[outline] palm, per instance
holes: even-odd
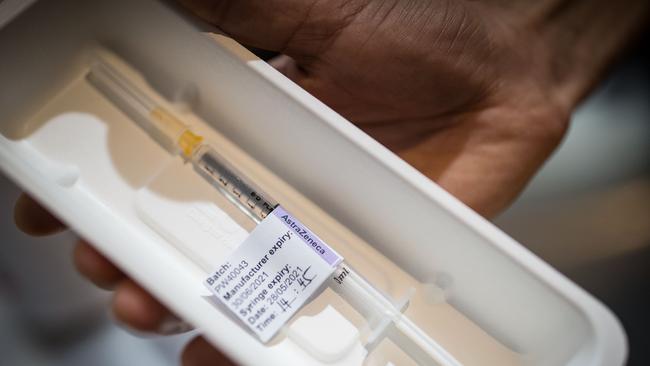
[[[543,93],[546,70],[532,68],[537,54],[517,54],[518,43],[536,41],[513,28],[501,24],[501,11],[470,2],[352,1],[279,0],[275,1],[190,1],[198,13],[244,43],[286,54],[272,63],[298,84],[363,129],[463,201],[484,215],[495,214],[512,200],[556,145],[564,131],[565,117],[553,99]],[[240,14],[247,14],[247,21],[241,22]]]

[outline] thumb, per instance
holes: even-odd
[[[358,14],[369,0],[274,0],[180,0],[180,2],[200,17],[219,28],[238,41],[247,45],[286,54],[298,60],[307,59],[316,55],[344,28],[351,22],[355,14]]]
[[[37,236],[43,236],[57,233],[65,229],[65,225],[30,197],[22,193],[16,202],[14,210],[14,218],[16,226],[22,231],[30,235]]]

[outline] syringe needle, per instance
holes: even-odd
[[[86,79],[120,109],[128,115],[156,140],[159,144],[172,153],[180,153],[189,160],[193,155],[196,148],[201,144],[203,138],[191,132],[188,126],[155,101],[101,57],[97,56],[92,61]]]

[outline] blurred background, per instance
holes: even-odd
[[[629,56],[615,68],[613,72],[574,114],[570,131],[562,145],[518,200],[494,221],[498,226],[606,304],[621,320],[628,336],[630,347],[629,366],[650,365],[650,245],[650,55],[646,36]]]
[[[646,47],[640,47],[616,67],[611,75],[574,115],[571,129],[563,144],[514,205],[495,220],[496,224],[534,252],[608,305],[622,321],[628,335],[631,349],[629,365],[650,365],[650,313],[650,136],[650,60]],[[71,263],[71,253],[75,237],[73,233],[63,233],[52,237],[35,239],[18,232],[14,227],[11,210],[20,190],[5,178],[0,176],[0,301],[0,365],[175,365],[179,364],[180,350],[193,334],[170,337],[142,336],[116,325],[108,313],[109,294],[87,283],[76,274]]]

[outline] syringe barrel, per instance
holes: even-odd
[[[202,145],[194,155],[192,160],[195,170],[226,196],[234,204],[251,218],[254,222],[259,223],[277,206],[277,202],[262,190],[251,182],[242,180],[243,175],[226,160],[221,158],[217,152],[207,145]]]

